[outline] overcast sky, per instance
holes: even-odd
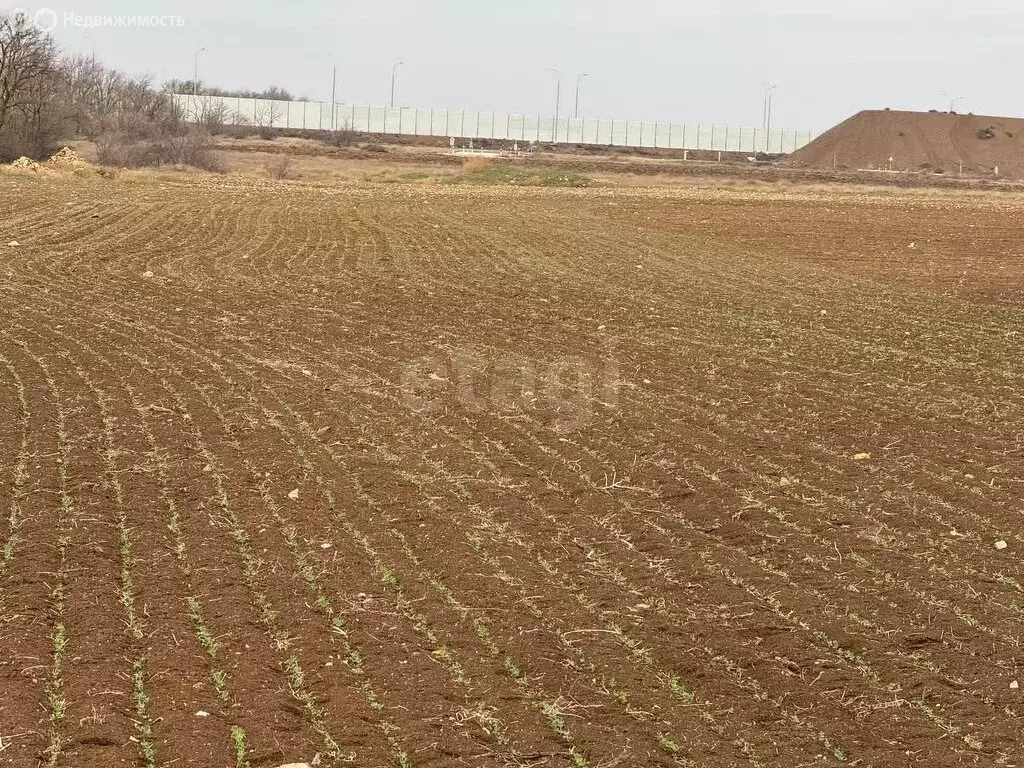
[[[556,66],[561,70],[563,115],[572,110],[577,73],[588,72],[582,91],[582,112],[588,116],[761,125],[762,83],[776,83],[775,124],[780,127],[822,130],[862,108],[948,109],[951,97],[963,96],[957,111],[1020,116],[1024,94],[1018,84],[1024,31],[1024,7],[1019,0],[770,0],[730,0],[724,3],[677,0],[431,0],[288,0],[79,0],[67,5],[52,1],[19,3],[30,11],[52,8],[60,22],[53,34],[65,48],[92,53],[119,69],[160,79],[191,79],[196,49],[206,47],[199,60],[201,80],[222,87],[259,88],[274,84],[311,98],[330,100],[332,66],[339,67],[339,102],[384,104],[388,100],[392,65],[400,59],[397,102],[407,106],[465,108],[549,115],[555,110]],[[65,15],[180,15],[185,25],[157,28],[87,28],[65,24]]]

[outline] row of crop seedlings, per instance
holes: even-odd
[[[248,545],[248,539],[229,503],[224,488],[225,477],[216,468],[216,458],[203,442],[188,411],[186,400],[164,379],[159,380],[174,398],[184,423],[188,425],[198,451],[209,463],[217,492],[216,502],[229,522],[229,534],[236,544],[246,583],[258,613],[276,648],[283,652],[287,651],[290,641],[286,633],[275,626],[273,608],[255,581],[259,568],[259,561]],[[116,450],[113,446],[113,428],[115,423],[107,407],[108,399],[79,367],[78,374],[94,392],[101,407],[107,450],[104,455],[108,483],[115,496],[115,514],[121,563],[120,597],[130,631],[137,640],[141,639],[144,628],[135,607],[135,588],[132,573],[131,541],[128,532],[123,491],[117,478]],[[344,754],[325,727],[323,711],[305,686],[303,671],[294,654],[283,657],[282,667],[287,674],[292,695],[306,707],[315,732],[320,735],[325,750],[323,754],[335,760],[348,760],[353,756]],[[143,761],[148,765],[155,765],[157,759],[153,735],[153,720],[149,713],[149,700],[145,690],[146,667],[144,658],[138,653],[132,662],[131,681],[140,749]],[[187,610],[198,640],[211,663],[211,681],[219,697],[226,702],[230,697],[227,672],[216,665],[218,643],[204,621],[201,602],[193,595],[187,601]],[[170,527],[175,543],[175,552],[178,565],[189,578],[193,573],[184,545],[181,518],[166,485],[166,459],[157,447],[151,429],[146,428],[162,479],[162,494],[168,506]],[[232,724],[229,735],[239,768],[248,766],[248,748],[244,727]],[[158,377],[148,360],[134,356],[134,361]],[[135,395],[129,388],[136,410],[144,412]],[[81,346],[101,359],[89,345],[76,341]],[[120,349],[127,357],[132,354],[126,350]]]
[[[326,615],[332,635],[341,643],[349,669],[363,677],[358,687],[368,708],[378,720],[379,727],[393,754],[397,766],[405,768],[411,765],[411,759],[398,737],[400,730],[394,722],[382,714],[384,708],[373,683],[365,673],[362,653],[351,640],[343,617],[319,583],[319,576],[311,563],[309,554],[303,550],[295,528],[289,524],[272,494],[264,474],[258,472],[248,459],[242,459],[243,466],[250,476],[265,507],[270,511],[291,554],[298,574],[315,596],[314,605]],[[255,602],[265,625],[274,639],[274,645],[287,654],[282,664],[288,675],[293,696],[303,704],[311,721],[325,743],[326,755],[335,760],[351,760],[355,756],[343,753],[326,726],[326,712],[305,685],[303,669],[298,655],[290,651],[291,642],[286,633],[277,628],[273,619],[273,610],[265,594],[256,588],[255,579],[258,568],[240,521],[232,512],[229,517],[232,538],[236,540]],[[227,508],[227,500],[223,490],[223,476],[213,461],[214,457],[203,448],[205,459],[210,462],[217,485],[221,506]],[[221,410],[202,388],[197,388],[206,406],[215,413],[226,433],[230,434],[230,428]],[[233,438],[228,444],[241,455],[245,454],[239,443]],[[277,420],[267,410],[264,415],[272,424]],[[180,408],[184,407],[180,394],[174,393]],[[171,385],[165,379],[164,386],[173,392]]]
[[[342,520],[342,526],[363,550],[385,587],[389,588],[400,612],[434,649],[434,655],[449,671],[454,681],[468,688],[469,681],[461,665],[455,657],[453,651],[442,643],[429,625],[427,618],[416,610],[410,600],[406,597],[393,569],[385,565],[367,538],[347,520]],[[293,554],[297,567],[310,589],[315,591],[316,604],[331,617],[333,631],[349,643],[343,620],[335,611],[330,600],[318,583],[317,571],[310,562],[310,554],[302,551],[296,529],[287,522],[264,477],[246,460],[247,468],[261,488],[264,504],[270,510]],[[481,706],[469,713],[470,717],[478,722],[502,750],[512,750],[505,728],[495,714]],[[311,473],[312,467],[302,448],[287,433],[277,416],[255,402],[271,425],[280,430],[299,458],[307,475]],[[384,720],[381,727],[395,752],[399,766],[409,765],[411,761],[407,753],[401,749],[393,735],[397,730],[393,723]],[[553,703],[541,702],[537,705],[563,738],[568,730]],[[368,679],[361,687],[372,709],[383,708]],[[357,650],[349,649],[350,664],[357,664],[361,672],[361,657]],[[586,759],[571,747],[576,765],[586,765]],[[486,638],[484,626],[477,627],[477,638]],[[333,494],[327,489],[326,496],[333,509]],[[517,669],[509,660],[508,669]]]
[[[492,629],[478,614],[472,620],[475,635],[487,654],[493,656],[504,656],[503,665],[507,675],[520,686],[524,686],[524,693],[533,699],[557,738],[569,748],[575,764],[581,766],[589,765],[589,758],[576,747],[566,720],[566,700],[546,694],[539,685],[525,676],[523,663],[502,653]],[[412,565],[418,569],[421,580],[432,587],[448,607],[462,617],[469,617],[470,611],[437,576],[424,567],[422,559],[414,552],[401,532],[396,530],[391,533]],[[351,478],[358,498],[366,505],[383,515],[379,505],[362,487],[358,480],[345,468],[342,457],[335,456],[335,460]],[[659,734],[658,745],[679,759],[680,764],[687,764],[677,744],[681,739]],[[564,650],[577,659],[582,669],[588,666],[581,649],[569,640],[566,632],[560,631],[559,635]],[[342,516],[339,521],[367,550],[374,558],[380,558],[364,535]],[[692,703],[692,697],[676,676],[670,676],[666,681],[673,693],[685,697],[686,703]],[[631,703],[629,694],[622,691],[609,689],[604,692],[629,712]],[[380,456],[394,463],[400,463],[401,459],[390,452],[385,445],[373,444]],[[537,617],[548,625],[561,623],[554,619],[541,615]],[[421,495],[428,505],[432,505],[429,493],[424,490]],[[439,520],[447,514],[435,508]],[[630,654],[634,657],[637,651],[635,644]],[[495,565],[496,561],[483,560],[489,565]],[[501,579],[506,580],[510,577],[502,572]],[[394,574],[389,568],[384,574]],[[524,602],[532,608],[533,603]],[[522,593],[527,594],[524,587]]]
[[[651,663],[648,652],[634,639],[629,637],[620,626],[610,623],[607,628],[617,639],[622,646],[630,652],[633,658],[645,664]],[[674,694],[682,693],[687,696],[693,696],[684,689],[677,675],[661,672],[662,683]],[[554,578],[551,582],[560,586],[569,583],[565,574],[559,572],[553,564],[538,557],[538,561]],[[753,761],[757,761],[750,744],[741,740],[735,745]],[[815,732],[815,739],[823,742],[839,755],[845,754],[841,747],[835,746],[825,737]],[[594,610],[594,606],[588,602],[583,591],[578,591],[573,594],[584,606]],[[619,587],[623,587],[621,575],[609,570],[608,578]],[[438,477],[444,477],[448,470],[438,464],[435,468]],[[525,540],[515,537],[510,541],[506,539],[505,543],[524,545]],[[665,748],[673,742],[667,737],[658,737]],[[495,477],[500,477],[500,472],[492,464],[490,468]],[[474,536],[470,542],[479,548],[480,541]],[[498,560],[491,560],[493,566],[499,567]],[[723,663],[728,663],[726,658],[718,656]],[[464,488],[458,495],[466,496],[466,492]],[[460,483],[456,480],[452,480],[454,486]],[[764,693],[755,689],[754,693]],[[707,717],[711,713],[706,713],[702,716]],[[721,736],[722,730],[716,729]],[[448,434],[454,439],[456,435]],[[759,694],[758,699],[764,698]]]
[[[316,732],[321,736],[325,749],[324,755],[335,761],[351,761],[355,756],[343,752],[326,727],[326,713],[305,685],[303,670],[297,654],[289,652],[291,644],[288,634],[276,626],[274,610],[265,592],[260,588],[257,580],[260,562],[253,552],[245,530],[230,505],[225,488],[226,477],[220,469],[216,457],[204,443],[188,410],[186,399],[167,380],[152,370],[150,362],[122,348],[122,353],[157,377],[173,398],[199,452],[206,461],[216,487],[216,503],[225,514],[229,534],[235,543],[253,603],[274,645],[283,655],[282,666],[288,677],[292,695],[303,704]],[[349,641],[343,619],[322,592],[316,604],[321,608],[330,607],[329,616],[333,634],[343,640],[349,665],[359,674],[363,674],[362,655]],[[199,600],[193,597],[188,600],[189,616],[195,628],[198,641],[212,662],[217,655],[217,643],[211,631],[206,627]],[[296,559],[299,574],[307,581],[315,572],[309,568],[308,558],[297,549],[298,542],[293,528],[288,528],[279,507],[271,506],[272,512],[282,527],[282,534]],[[184,545],[181,521],[172,499],[167,496],[170,516],[169,524],[175,539],[175,551],[181,568],[191,574]],[[403,768],[412,764],[396,737],[399,728],[385,718],[380,727],[394,752],[396,764]],[[233,725],[230,734],[240,767],[248,764],[244,728]],[[370,680],[366,678],[359,687],[370,709],[379,715],[383,707]],[[229,696],[226,673],[215,666],[211,671],[211,679],[219,695],[226,700]],[[213,410],[228,430],[223,414],[202,389],[197,387],[207,406]],[[165,466],[165,459],[152,442],[158,466]],[[137,668],[133,668],[133,681],[137,687],[143,684]],[[262,485],[259,490],[264,502],[271,502]],[[247,469],[256,479],[260,477],[247,461]],[[137,399],[133,399],[136,410],[142,410]],[[242,452],[236,440],[230,446]],[[151,753],[151,741],[146,754]]]
[[[873,686],[886,688],[877,672],[872,669],[860,656],[819,631],[811,634],[810,639],[824,650],[836,656]],[[792,612],[782,609],[781,605],[767,594],[738,578],[726,568],[715,563],[710,553],[704,551],[700,557],[718,577],[724,577],[731,584],[744,590],[766,605],[772,611],[799,630],[801,626],[794,619]],[[937,708],[928,704],[924,699],[910,701],[912,706],[945,733],[960,734],[964,729],[955,725],[947,718],[941,715]],[[723,484],[717,474],[706,469],[702,475],[710,481]],[[835,745],[828,748],[838,755],[845,755],[845,750]],[[764,563],[765,572],[780,576],[779,571]],[[683,520],[683,524],[688,524],[694,534],[700,534],[696,526]],[[691,441],[690,446],[699,449],[700,445]],[[974,737],[968,735],[969,742],[977,741]],[[849,616],[852,622],[855,617]],[[595,520],[599,525],[602,521]]]
[[[454,682],[469,687],[469,681],[464,670],[452,651],[440,641],[424,615],[416,611],[411,601],[406,597],[393,569],[385,565],[367,537],[346,520],[342,520],[342,527],[363,550],[383,584],[391,591],[399,611],[434,649],[434,655],[449,671]],[[315,595],[315,604],[328,614],[335,634],[343,638],[348,650],[348,658],[361,672],[361,654],[350,646],[343,620],[319,584],[317,571],[310,561],[311,554],[303,551],[295,528],[287,522],[264,477],[246,460],[247,469],[259,485],[265,506],[270,510],[292,552],[299,572]],[[505,728],[495,714],[481,706],[467,715],[478,721],[501,750],[513,750]],[[307,475],[311,472],[311,465],[303,450],[287,433],[277,416],[255,402],[271,425],[280,430],[299,458]],[[554,702],[539,702],[538,706],[561,738],[569,732]],[[395,752],[398,764],[402,766],[409,765],[412,761],[393,736],[398,729],[392,722],[384,720],[381,727]],[[361,687],[370,707],[377,710],[383,709],[371,683],[368,679]],[[585,757],[571,748],[575,764],[582,766],[587,764]],[[484,625],[478,625],[477,636],[482,641],[486,636]],[[333,494],[327,489],[326,496],[333,509]],[[518,669],[509,659],[508,669]]]
[[[559,707],[552,701],[538,703],[538,706],[545,714],[557,735],[564,736],[564,717],[559,715]],[[692,696],[676,675],[664,675],[663,683],[672,694],[681,697],[688,703],[692,703]],[[680,750],[673,739],[667,734],[658,734],[658,742],[660,747],[678,757],[681,762],[686,760],[678,754]],[[639,644],[627,636],[620,627],[613,631],[620,643],[634,655],[640,653]],[[432,579],[421,573],[425,579],[442,594],[442,598],[453,610],[459,610],[457,601],[453,601],[453,597],[436,579]],[[386,446],[377,443],[373,445],[381,456],[392,463],[401,464],[401,459],[389,451]],[[629,711],[629,695],[621,690],[616,692],[604,691]],[[484,624],[475,624],[476,635],[484,645],[488,647],[489,631]],[[353,480],[365,504],[374,505],[374,500],[358,489],[358,480]],[[392,581],[394,572],[390,569],[383,569],[385,584]],[[333,458],[347,474],[352,474],[346,469],[342,458],[332,454]],[[746,753],[752,753],[752,747],[744,742],[737,745]],[[572,643],[565,642],[564,645],[573,653],[580,653]],[[508,669],[516,670],[522,667],[510,659]],[[309,436],[315,439],[318,435],[306,425]],[[586,757],[580,754],[574,759],[585,761]],[[705,713],[703,717],[714,719],[710,713]],[[346,521],[342,521],[342,525],[352,525]],[[349,532],[358,535],[356,531]],[[301,417],[293,413],[296,418]]]
[[[848,652],[821,632],[813,636],[815,642],[850,665],[870,682],[878,684],[877,676],[871,670],[866,674],[865,663],[857,656]],[[719,567],[708,552],[702,552],[702,562],[708,566],[709,574],[724,577],[734,586],[742,588],[765,604],[768,608],[781,617],[779,604],[760,591],[751,591],[746,583]],[[586,553],[595,574],[603,574],[603,578],[624,588],[621,573],[611,568],[606,557],[590,543],[581,542],[580,546]],[[839,760],[846,760],[846,750],[804,719],[788,713],[787,717],[821,743]],[[704,652],[713,663],[724,665],[728,671],[741,669],[738,664],[710,648],[704,648]],[[772,701],[762,687],[748,677],[743,685],[752,691],[757,699]],[[605,519],[594,518],[592,522],[612,534],[614,538],[621,540],[621,534]],[[574,536],[576,531],[565,526],[555,518],[551,518],[551,523],[559,527],[563,535]],[[652,598],[656,596],[645,593],[637,585],[629,585],[630,592]],[[669,532],[650,522],[649,526],[668,538]],[[649,564],[652,570],[664,576],[663,568],[655,564]],[[698,536],[701,532],[695,525],[689,524],[692,533]],[[675,616],[676,612],[666,605],[668,616]],[[636,550],[627,542],[623,543],[631,553]],[[714,475],[709,472],[705,479],[713,479]],[[787,614],[789,623],[794,623],[791,615]],[[738,680],[743,680],[742,675],[737,675]],[[778,575],[776,570],[769,571]]]

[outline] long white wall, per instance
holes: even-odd
[[[176,99],[187,119],[197,122],[212,111],[223,111],[231,123],[304,130],[352,130],[365,133],[483,139],[515,140],[521,142],[568,143],[696,150],[789,153],[806,145],[815,138],[814,132],[772,128],[770,132],[757,128],[699,123],[680,123],[616,120],[605,118],[559,118],[464,110],[408,108],[337,104],[326,102],[276,101],[228,97],[177,95]]]

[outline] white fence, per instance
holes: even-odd
[[[302,130],[351,130],[362,133],[506,140],[523,142],[564,143],[719,151],[789,153],[810,143],[816,135],[810,131],[752,128],[701,123],[678,123],[617,120],[609,118],[558,118],[460,110],[348,105],[325,102],[278,101],[228,97],[177,95],[178,104],[189,121],[200,122],[204,115],[219,113],[230,123]]]

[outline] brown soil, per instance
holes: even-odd
[[[0,621],[0,766],[223,765],[600,766],[1013,765],[1021,762],[1022,478],[1019,332],[1024,276],[1018,253],[1024,196],[980,193],[606,188],[561,190],[402,184],[331,186],[222,177],[124,174],[121,178],[0,176],[0,242],[17,239],[0,264]]]
[[[964,175],[995,178],[997,168],[1001,177],[1015,179],[1024,178],[1024,119],[955,114],[873,110],[861,112],[827,132],[781,162],[786,166],[824,169],[875,169],[939,173],[958,176],[962,165]]]

